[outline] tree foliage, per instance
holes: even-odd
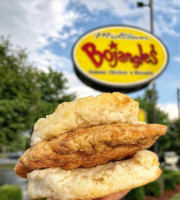
[[[2,37],[0,39],[0,152],[5,147],[11,151],[24,149],[26,143],[25,137],[27,134],[32,132],[32,128],[37,119],[53,112],[59,103],[66,101],[70,101],[75,98],[75,94],[70,94],[66,95],[65,93],[67,81],[61,72],[53,71],[50,67],[48,73],[41,70],[29,63],[26,52],[20,48],[13,49],[13,47],[8,40],[7,40]]]
[[[176,119],[176,120],[171,121],[171,123],[169,123],[168,130],[167,134],[161,139],[161,147],[160,145],[161,149],[159,150],[164,151],[173,151],[177,152],[178,155],[180,155],[180,119]]]
[[[180,120],[169,121],[168,114],[164,112],[157,107],[155,107],[157,115],[157,119],[156,123],[163,124],[168,126],[168,130],[165,136],[159,138],[158,141],[158,149],[160,153],[162,153],[166,151],[176,151],[179,155],[180,153]],[[142,97],[138,97],[136,100],[139,102],[140,108],[144,109],[147,113],[147,123],[154,123],[153,116],[153,109],[152,94],[152,90],[148,89]],[[156,100],[158,99],[158,95],[156,93]]]
[[[152,90],[148,89],[144,92],[146,93],[141,97],[136,98],[136,99],[139,103],[139,107],[143,109],[147,112],[147,123],[154,123],[153,114],[153,108],[154,106],[152,100]],[[169,121],[168,116],[169,115],[161,110],[156,106],[155,108],[156,110],[157,117],[157,121],[156,123],[167,125],[168,125]],[[158,99],[157,92],[156,94],[156,100]]]

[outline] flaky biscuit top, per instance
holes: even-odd
[[[96,97],[91,96],[83,98],[78,99],[72,102],[66,102],[59,105],[53,114],[47,115],[46,118],[42,118],[38,120],[34,127],[34,130],[31,141],[31,145],[33,146],[41,141],[48,140],[54,137],[58,137],[62,134],[68,132],[73,131],[79,128],[85,128],[95,126],[113,124],[118,123],[139,124],[138,118],[139,108],[139,104],[131,98],[126,95],[116,92],[112,93],[105,93],[101,94]]]

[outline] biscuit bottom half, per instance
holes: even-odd
[[[48,169],[35,170],[28,174],[27,176],[29,180],[28,187],[28,193],[32,199],[45,198],[49,197],[50,198],[65,200],[71,200],[86,199],[97,198],[105,196],[114,193],[135,188],[146,184],[155,180],[160,176],[161,172],[157,155],[154,153],[147,150],[137,152],[133,157],[126,160],[111,162],[103,165],[99,165],[95,167],[89,168],[80,168],[69,170],[65,170],[61,168],[46,168]]]

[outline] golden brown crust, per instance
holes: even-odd
[[[163,125],[155,124],[114,124],[110,125],[106,125],[93,127],[84,129],[84,128],[69,133],[63,134],[57,138],[54,138],[48,141],[44,141],[39,143],[30,149],[28,149],[20,159],[15,168],[15,173],[22,177],[26,177],[26,173],[27,173],[35,169],[38,169],[52,167],[61,167],[65,169],[72,169],[80,167],[91,167],[95,166],[99,164],[103,164],[113,160],[119,160],[132,155],[141,150],[146,149],[153,145],[157,138],[165,134],[167,129],[167,127]]]

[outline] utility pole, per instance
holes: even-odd
[[[177,91],[177,96],[178,110],[178,116],[180,120],[180,88],[178,88]]]
[[[151,34],[154,34],[153,18],[153,0],[149,0],[149,4],[145,4],[142,2],[137,2],[137,6],[141,8],[146,7],[144,6],[148,6],[150,9],[150,30]],[[155,80],[153,80],[152,87],[152,94],[153,110],[153,123],[157,123],[157,119],[156,104],[157,97],[156,94],[156,85]],[[158,145],[157,140],[154,146],[154,150],[157,154],[158,152]]]

